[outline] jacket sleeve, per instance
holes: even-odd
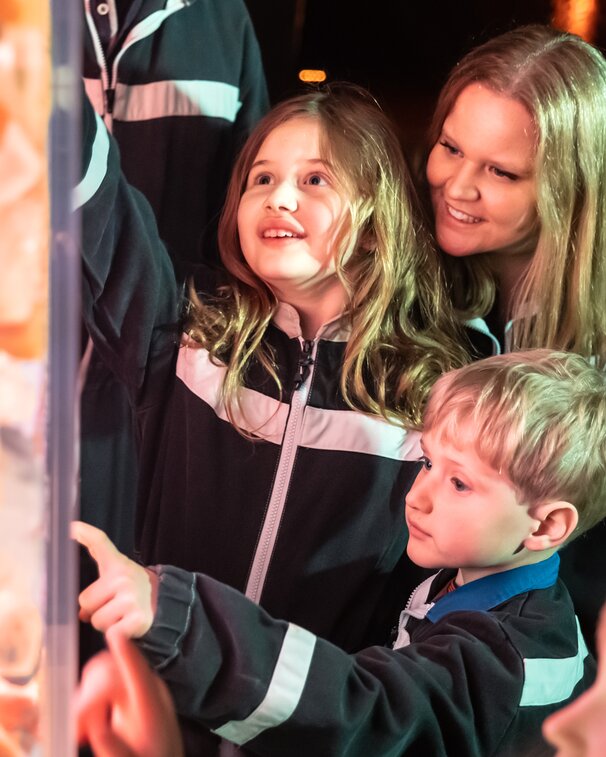
[[[143,195],[128,184],[121,171],[117,144],[93,109],[86,95],[82,89],[82,177],[74,192],[73,207],[81,211],[82,230],[81,243],[83,279],[82,308],[84,321],[96,347],[104,360],[127,386],[135,400],[143,388],[150,367],[157,362],[169,362],[175,352],[181,298],[170,259],[159,237],[152,210]]]
[[[161,567],[158,613],[151,630],[138,644],[170,687],[179,713],[197,720],[220,735],[260,755],[376,757],[422,755],[476,757],[499,753],[496,748],[511,724],[519,702],[523,674],[522,661],[497,622],[487,613],[479,613],[473,634],[457,623],[457,613],[439,623],[424,640],[401,650],[375,646],[352,655],[294,625],[274,619],[236,591],[208,577],[169,567]]]
[[[235,150],[239,150],[261,117],[265,115],[269,108],[269,97],[261,52],[252,21],[244,3],[242,3],[238,34],[240,39],[239,46],[241,53],[241,74],[239,84],[239,89],[241,104],[237,117],[235,127]]]

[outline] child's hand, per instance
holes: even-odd
[[[166,686],[150,668],[136,647],[113,629],[106,637],[108,651],[100,652],[86,664],[77,693],[76,703],[78,740],[80,744],[88,743],[97,757],[179,757],[183,755],[180,735],[173,704]]]
[[[103,531],[83,522],[75,521],[72,525],[71,536],[87,549],[98,566],[99,578],[79,594],[80,611],[79,616],[82,621],[89,622],[98,630],[104,632],[111,628],[115,629],[128,638],[139,638],[147,632],[152,624],[156,608],[157,586],[158,579],[154,573],[137,564],[118,551]]]

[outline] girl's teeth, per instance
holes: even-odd
[[[267,238],[268,237],[272,238],[281,237],[288,237],[290,238],[295,237],[295,234],[289,231],[283,230],[269,230],[265,231],[263,236]]]

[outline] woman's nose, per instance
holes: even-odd
[[[266,208],[275,211],[285,210],[291,212],[297,211],[298,206],[297,193],[295,188],[287,180],[274,185],[269,192],[266,199]]]
[[[475,170],[473,166],[462,161],[453,171],[446,183],[446,190],[448,197],[454,200],[471,201],[477,200],[480,194]]]

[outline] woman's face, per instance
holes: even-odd
[[[500,95],[480,84],[471,84],[462,91],[444,122],[440,136],[429,156],[427,174],[434,209],[437,241],[443,251],[454,256],[465,256],[488,252],[532,256],[538,236],[538,222],[536,208],[535,155],[536,132],[533,120],[524,106],[516,100]]]

